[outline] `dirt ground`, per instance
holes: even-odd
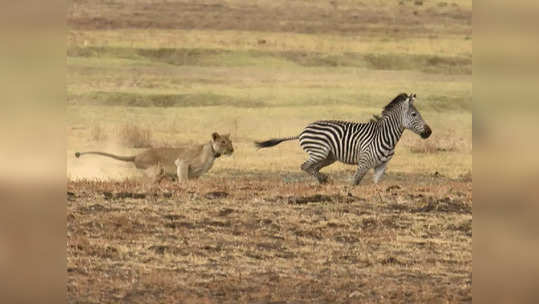
[[[438,176],[409,176],[389,175],[377,186],[367,179],[358,187],[349,187],[345,180],[351,172],[334,175],[333,183],[321,186],[299,173],[285,173],[275,176],[248,174],[232,179],[222,171],[187,185],[163,181],[159,187],[151,189],[139,181],[108,182],[90,181],[73,181],[68,184],[68,296],[72,303],[317,303],[403,303],[426,302],[430,303],[471,302],[472,234],[472,184],[469,177],[453,180]]]

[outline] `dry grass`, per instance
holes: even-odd
[[[94,141],[99,142],[103,142],[107,140],[108,138],[108,134],[106,129],[100,124],[94,124],[91,128],[90,134],[90,138]]]
[[[454,142],[449,141],[443,142],[428,141],[424,141],[414,146],[410,147],[410,151],[413,153],[429,153],[448,152],[452,152],[457,151],[457,148]]]
[[[443,138],[437,137],[430,140],[416,140],[414,145],[409,148],[412,153],[428,153],[449,152],[453,152],[458,151],[457,141],[451,138]]]
[[[68,291],[70,299],[87,302],[172,303],[262,303],[280,301],[299,303],[471,302],[471,208],[471,183],[436,177],[388,176],[378,187],[367,182],[355,189],[339,184],[317,186],[300,173],[293,178],[299,182],[284,182],[272,174],[250,174],[250,178],[240,177],[230,179],[227,172],[220,173],[189,184],[162,183],[158,192],[141,192],[138,182],[69,182],[68,189]]]
[[[116,107],[100,106],[70,107],[69,117],[75,117],[78,123],[89,128],[99,118],[110,122],[106,127],[112,129],[136,121],[152,131],[151,145],[158,146],[168,143],[203,143],[210,139],[211,132],[230,133],[236,152],[230,157],[220,158],[214,165],[216,170],[265,170],[297,172],[306,155],[297,142],[287,142],[276,147],[257,151],[252,141],[282,136],[292,136],[301,131],[309,122],[319,119],[369,120],[373,113],[380,113],[381,107],[366,110],[352,106],[330,106],[278,107],[267,108],[211,107],[165,108],[155,107]],[[409,131],[405,131],[387,171],[405,174],[431,174],[437,171],[445,176],[456,178],[470,170],[472,162],[471,143],[471,115],[467,113],[440,113],[421,111],[433,129],[433,135],[426,141]],[[102,179],[120,176],[139,176],[139,171],[120,162],[102,160],[92,165],[102,169],[97,173],[93,171],[89,174],[84,165],[87,161],[68,157],[68,171],[75,177],[98,178]],[[95,145],[85,140],[89,133],[87,129],[71,131],[68,155],[72,156],[75,151],[103,150],[124,155],[133,155],[141,151],[138,149],[117,149],[126,146],[114,147]],[[438,146],[447,147],[446,141],[455,141],[458,150],[451,152],[417,154],[409,151],[414,147],[432,141]],[[322,171],[346,170],[352,174],[354,167],[335,164]],[[81,115],[77,112],[82,108]]]
[[[454,129],[440,131],[433,135],[427,140],[423,140],[419,138],[415,138],[408,140],[405,144],[412,153],[427,154],[434,154],[442,152],[448,152],[471,153],[472,149],[472,146],[469,138],[465,138],[456,133]]]
[[[197,1],[112,1],[102,2],[79,0],[70,9],[68,16],[68,24],[73,28],[81,30],[102,30],[123,28],[140,29],[180,29],[256,31],[265,32],[322,33],[338,33],[342,35],[352,35],[359,32],[367,32],[380,35],[420,34],[424,35],[441,33],[462,34],[471,34],[471,8],[469,2],[459,1],[469,4],[464,6],[457,4],[444,8],[428,6],[420,7],[404,3],[399,6],[397,0],[391,3],[383,2],[366,5],[362,2],[350,1],[337,7],[330,5],[329,1],[316,1],[315,3],[299,1],[281,1],[277,2],[265,1],[253,5],[248,1],[235,1],[231,3],[214,0],[201,2]]]
[[[126,123],[117,129],[116,133],[119,140],[124,146],[132,148],[145,148],[152,147],[152,132],[150,128],[145,127],[137,125],[130,123]]]

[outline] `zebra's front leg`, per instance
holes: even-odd
[[[375,167],[374,170],[373,180],[376,185],[380,179],[383,175],[385,171],[387,166],[387,162],[385,162]]]
[[[352,184],[353,185],[359,185],[359,184],[367,172],[368,170],[369,169],[365,167],[360,165],[356,171],[356,172],[353,177]]]
[[[315,176],[320,184],[323,184],[327,183],[328,179],[328,176],[325,174],[318,171],[315,171],[313,175]]]

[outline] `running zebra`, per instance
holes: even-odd
[[[360,123],[341,121],[319,121],[309,124],[298,136],[274,139],[255,143],[258,148],[272,147],[284,141],[299,139],[301,147],[309,154],[309,159],[301,165],[301,169],[316,178],[321,183],[327,182],[327,175],[319,172],[319,170],[337,161],[349,164],[357,164],[358,168],[353,178],[352,185],[358,185],[368,170],[374,167],[374,182],[377,183],[384,172],[388,163],[394,155],[395,147],[405,129],[409,129],[426,140],[431,134],[431,130],[413,104],[416,95],[402,93],[394,98],[383,110],[381,116],[366,123]]]

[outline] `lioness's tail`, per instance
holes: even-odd
[[[299,139],[299,136],[294,136],[292,137],[280,138],[272,139],[260,142],[255,142],[256,147],[258,148],[262,148],[271,147],[276,145],[282,142],[286,141],[295,140]]]
[[[78,158],[83,155],[88,154],[92,154],[105,156],[110,157],[117,160],[126,161],[131,161],[131,162],[135,160],[135,156],[118,156],[113,154],[102,152],[90,151],[92,152],[76,152],[75,155]]]

